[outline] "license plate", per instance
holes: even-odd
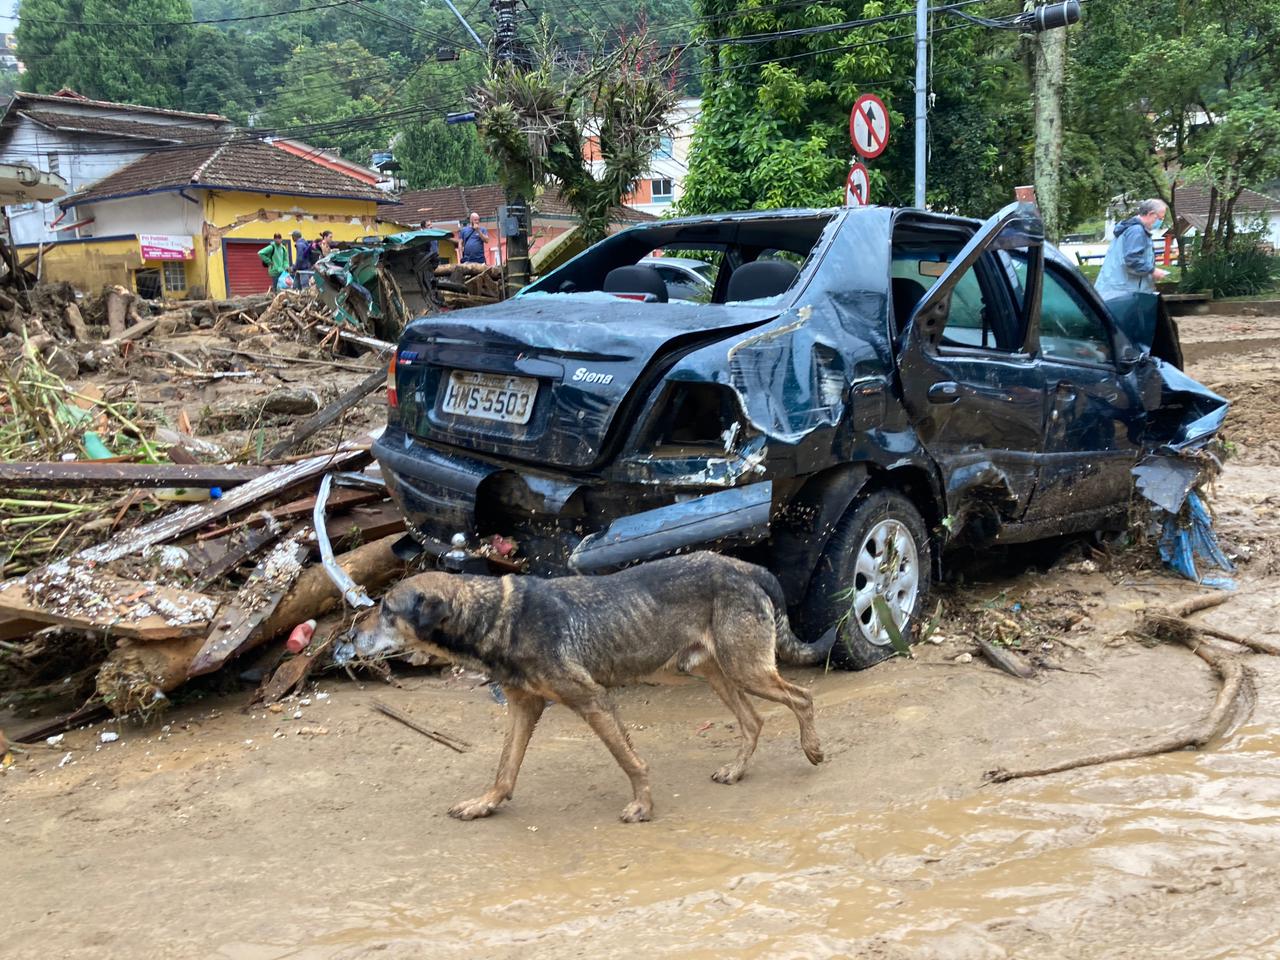
[[[537,379],[496,375],[465,371],[451,371],[442,404],[443,413],[515,424],[527,424],[531,417],[538,384]]]

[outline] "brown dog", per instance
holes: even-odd
[[[697,553],[644,564],[607,576],[551,579],[509,576],[501,578],[425,573],[402,582],[385,597],[376,620],[358,632],[354,646],[362,657],[416,647],[484,671],[501,684],[509,704],[510,725],[493,787],[486,794],[451,807],[449,815],[461,819],[485,817],[512,794],[527,744],[548,700],[560,702],[581,716],[602,739],[631,781],[634,798],[621,815],[627,823],[651,819],[652,805],[647,764],[635,753],[606,690],[666,668],[702,675],[737,717],[741,745],[737,757],[712,775],[716,781],[730,785],[742,777],[763,725],[747,694],[786,704],[798,718],[802,751],[812,764],[822,762],[810,693],[778,675],[776,653],[793,662],[813,662],[817,657],[791,634],[778,581],[765,569],[713,553]]]

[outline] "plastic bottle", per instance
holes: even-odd
[[[309,645],[318,621],[310,619],[295,626],[286,641],[286,648],[290,654],[298,654]]]

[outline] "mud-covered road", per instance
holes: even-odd
[[[814,769],[800,755],[793,718],[769,704],[758,758],[740,785],[719,786],[708,775],[734,751],[730,716],[706,689],[692,681],[634,687],[618,697],[636,747],[653,768],[657,820],[637,826],[618,823],[627,784],[600,742],[562,708],[551,708],[535,736],[514,801],[488,822],[455,823],[443,811],[490,780],[504,724],[504,709],[464,679],[413,673],[400,689],[331,678],[281,713],[243,710],[245,695],[186,703],[151,728],[121,727],[118,742],[100,744],[101,727],[69,733],[58,747],[36,746],[0,779],[0,955],[16,958],[529,958],[533,957],[1198,958],[1280,958],[1280,659],[1252,657],[1257,697],[1225,740],[1202,750],[987,787],[986,769],[1049,761],[1137,741],[1200,718],[1217,689],[1204,663],[1183,648],[1145,645],[1126,634],[1140,609],[1198,593],[1137,548],[1119,556],[1065,555],[1050,568],[975,572],[945,591],[941,643],[921,644],[918,657],[855,674],[789,671],[814,690],[828,762]],[[1235,451],[1215,489],[1220,531],[1243,562],[1236,596],[1203,618],[1241,633],[1280,634],[1280,324],[1267,319],[1204,317],[1181,322],[1192,374],[1236,400],[1226,431]],[[963,658],[973,635],[996,631],[1035,651],[1050,668],[1028,683]],[[477,746],[458,755],[370,710],[377,697]]]

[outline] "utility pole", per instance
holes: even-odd
[[[1017,16],[994,20],[956,13],[965,19],[990,28],[1036,33],[1036,120],[1035,183],[1048,236],[1057,238],[1062,132],[1060,99],[1065,77],[1066,38],[1062,28],[1079,21],[1081,14],[1080,0],[1061,0],[1036,4],[1035,0],[1025,0],[1025,11]],[[917,0],[915,35],[916,57],[915,86],[915,174],[914,206],[924,208],[926,200],[928,77],[928,0]],[[1044,56],[1043,71],[1040,60]]]
[[[509,187],[506,192],[506,218],[499,217],[498,231],[507,237],[506,278],[506,295],[511,297],[529,282],[531,269],[528,238],[529,220],[527,199]],[[497,64],[505,64],[514,69],[526,69],[526,64],[518,49],[517,30],[517,0],[490,0],[495,16],[494,58]],[[512,230],[508,230],[508,221],[514,221]]]
[[[1035,118],[1034,181],[1046,237],[1055,242],[1059,239],[1061,227],[1060,179],[1063,138],[1061,100],[1065,79],[1066,51],[1066,34],[1064,30],[1052,29],[1037,33],[1032,37]],[[1028,3],[1028,13],[1034,9],[1034,4]]]
[[[915,28],[916,65],[915,74],[915,112],[914,147],[915,155],[914,206],[921,209],[926,207],[927,128],[927,109],[928,89],[927,76],[928,42],[927,32],[929,11],[928,0],[917,0]]]

